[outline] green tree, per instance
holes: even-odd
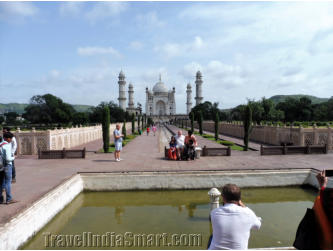
[[[132,114],[132,121],[131,119],[132,123],[132,134],[136,133],[135,132],[135,116],[136,115]]]
[[[142,125],[142,130],[143,132],[145,128],[144,125],[144,114],[142,117],[141,127]]]
[[[4,116],[0,116],[0,126],[5,120]]]
[[[203,116],[201,111],[199,111],[197,116],[198,120],[197,120],[199,127],[199,132],[201,136],[203,133]]]
[[[215,140],[217,141],[219,138],[219,112],[216,112],[215,121]]]
[[[141,116],[139,113],[137,121],[138,127],[138,133],[141,134],[140,131],[141,133],[140,121],[141,123]]]
[[[122,134],[124,135],[123,139],[125,140],[127,136],[126,124],[126,120],[124,120],[122,128]]]
[[[252,113],[251,106],[249,105],[247,105],[244,112],[244,118],[243,122],[244,130],[244,142],[245,148],[244,146],[244,151],[247,151],[248,149],[249,139],[252,129]]]
[[[73,124],[76,125],[87,125],[89,122],[89,113],[85,112],[76,112],[75,114],[74,112],[73,119]]]
[[[25,108],[25,112],[22,116],[31,123],[43,123],[47,124],[56,123],[67,123],[72,122],[75,111],[73,107],[69,104],[65,103],[59,98],[50,94],[43,95],[37,95],[32,97],[29,105]]]
[[[102,124],[103,140],[103,145],[104,153],[106,153],[109,151],[110,137],[110,111],[108,106],[105,106],[103,110],[103,120]]]
[[[19,114],[16,112],[8,112],[4,114],[6,118],[6,124],[15,125],[17,124],[17,117],[19,117]]]

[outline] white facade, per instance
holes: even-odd
[[[161,75],[159,81],[154,86],[152,90],[149,90],[147,86],[146,91],[146,114],[149,115],[172,115],[176,114],[175,92],[175,87],[173,87],[173,89],[169,91],[165,85],[161,80]]]

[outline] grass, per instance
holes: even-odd
[[[127,134],[126,139],[123,140],[123,147],[125,146],[131,141],[139,135],[138,133],[133,133],[135,134],[128,135]],[[108,152],[106,153],[113,153],[115,150],[115,144],[113,143],[112,142],[109,146]],[[104,149],[102,148],[98,150],[98,153],[104,153]]]
[[[216,141],[214,135],[206,134],[205,134],[201,135],[201,136],[209,140],[214,141],[219,144],[221,144],[228,147],[230,146],[232,150],[243,151],[244,149],[244,147],[237,145],[233,142],[224,140],[220,140],[220,139]],[[194,134],[199,135],[200,135],[199,132],[195,131]]]

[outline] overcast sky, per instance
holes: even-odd
[[[33,95],[51,93],[70,103],[96,105],[103,101],[117,101],[118,95],[117,77],[121,68],[125,74],[127,83],[133,82],[135,102],[145,103],[145,87],[153,88],[161,72],[163,81],[169,88],[176,87],[177,113],[185,113],[186,91],[186,84],[190,82],[194,91],[195,72],[201,69],[203,76],[203,99],[220,103],[219,108],[228,108],[246,102],[246,98],[257,99],[279,94],[308,94],[324,97],[333,96],[333,2],[199,2],[20,2],[0,2],[0,71],[1,103],[15,102],[26,103]]]

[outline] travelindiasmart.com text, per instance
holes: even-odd
[[[53,234],[49,232],[44,232],[43,234],[45,247],[61,247],[65,248],[76,247],[85,247],[89,248],[98,247],[147,247],[198,247],[202,246],[202,234],[196,233],[156,233],[151,234],[127,232],[123,233],[107,232],[101,234],[97,234],[90,232],[83,232],[79,234]]]

